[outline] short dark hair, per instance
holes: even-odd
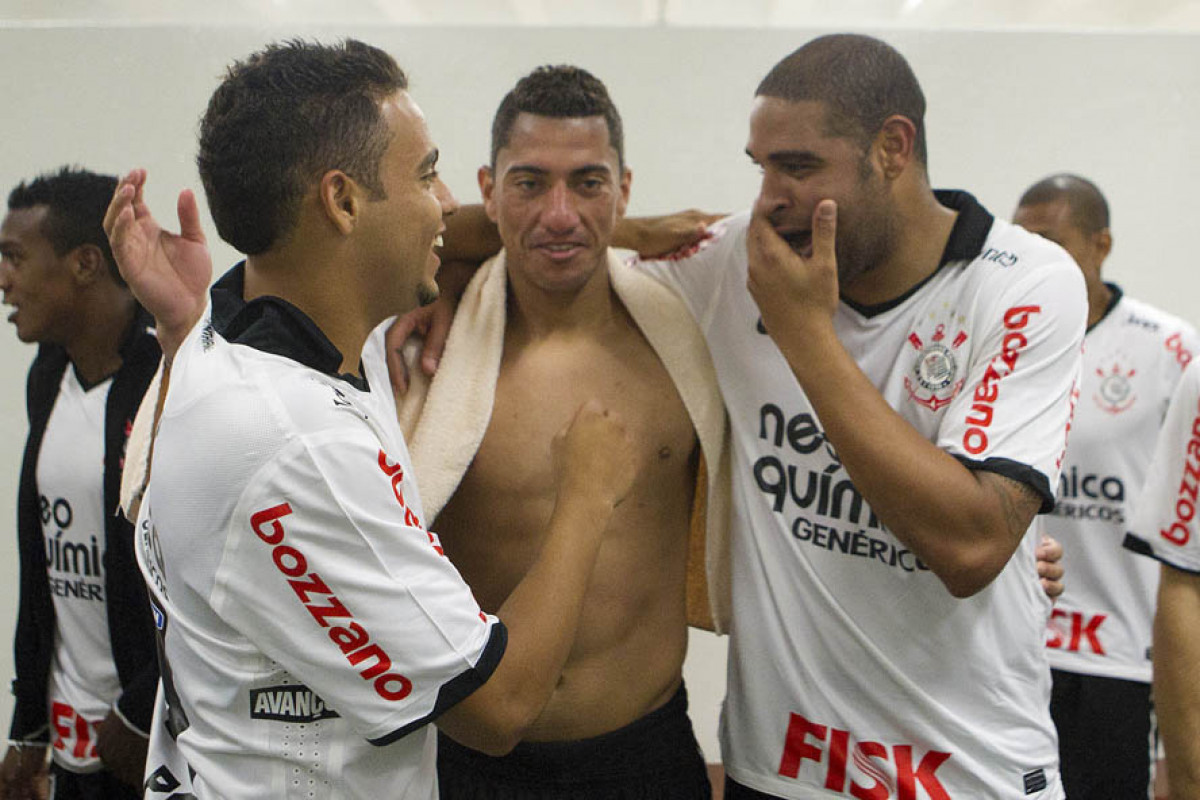
[[[380,103],[390,95],[407,87],[407,77],[389,53],[349,38],[331,46],[297,40],[271,44],[230,67],[222,83],[213,94],[201,123],[198,168],[218,233],[227,242],[247,255],[262,253],[278,243],[295,225],[300,202],[312,182],[331,169],[339,169],[364,185],[376,200],[384,196],[379,163],[389,144],[388,129],[381,116]]]
[[[1021,197],[1018,206],[1023,207],[1065,200],[1069,208],[1071,223],[1087,234],[1100,232],[1110,226],[1110,216],[1108,204],[1103,194],[1092,181],[1077,175],[1066,173],[1059,173],[1042,179],[1027,189]]]
[[[44,173],[30,182],[22,182],[12,189],[8,197],[9,211],[44,206],[48,209],[41,226],[41,232],[57,255],[61,256],[84,244],[91,244],[100,249],[110,274],[119,285],[125,285],[117,268],[107,236],[103,228],[103,220],[118,183],[116,176],[95,173],[79,167],[63,166],[58,171]]]
[[[865,150],[888,117],[898,115],[908,118],[916,127],[915,154],[921,165],[927,165],[927,149],[924,125],[925,98],[915,74],[903,56],[888,44],[872,37],[856,34],[833,34],[814,39],[790,54],[774,66],[758,86],[755,96],[765,96],[794,102],[815,101],[825,105],[830,134],[858,139]]]
[[[493,120],[491,146],[491,166],[495,166],[499,151],[509,143],[512,129],[518,114],[525,113],[554,118],[577,118],[603,116],[608,129],[609,143],[617,153],[619,169],[624,169],[623,128],[621,118],[603,82],[584,69],[569,65],[545,65],[538,68],[521,79],[503,98]]]

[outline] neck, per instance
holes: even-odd
[[[599,331],[611,324],[617,313],[607,267],[607,252],[601,256],[602,263],[597,265],[581,286],[567,289],[548,289],[530,282],[516,264],[507,263],[509,292],[508,297],[508,329],[533,340],[568,334],[587,334]]]
[[[134,319],[136,306],[130,293],[114,285],[110,288],[98,291],[93,299],[79,314],[76,327],[79,332],[64,348],[80,379],[87,386],[93,386],[115,373],[122,364],[120,349]]]
[[[1113,292],[1097,275],[1094,279],[1085,273],[1088,298],[1088,316],[1087,325],[1089,329],[1101,320],[1107,311],[1113,296]]]
[[[274,296],[284,299],[305,313],[339,351],[342,355],[341,372],[358,374],[361,352],[370,332],[383,318],[373,319],[364,301],[365,295],[347,270],[340,269],[348,262],[336,252],[325,252],[318,248],[284,247],[246,258],[244,299],[248,301],[264,296]],[[298,250],[305,253],[303,258],[292,255]]]
[[[861,276],[853,285],[842,287],[842,294],[853,301],[865,305],[874,305],[895,299],[931,275],[938,269],[958,213],[941,205],[927,184],[922,182],[920,186],[899,194],[896,201],[896,213],[893,217],[893,239],[888,253],[875,268]]]

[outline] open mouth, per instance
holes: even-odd
[[[781,232],[780,235],[793,251],[801,256],[808,257],[812,256],[812,238],[810,230]]]

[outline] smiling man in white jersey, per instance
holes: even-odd
[[[21,573],[20,604],[14,647],[16,672],[10,742],[0,773],[0,800],[32,799],[34,778],[44,774],[49,750],[51,798],[133,798],[140,786],[158,672],[146,593],[134,559],[132,526],[116,513],[119,478],[129,426],[159,360],[159,349],[149,320],[120,278],[101,224],[117,178],[75,168],[64,168],[13,188],[0,232],[0,290],[20,341],[39,345],[27,382],[28,437],[19,486],[17,527]]]
[[[1053,673],[1051,712],[1057,728],[1064,787],[1069,796],[1130,798],[1150,796],[1157,739],[1151,706],[1151,631],[1159,566],[1121,547],[1150,463],[1153,446],[1177,383],[1200,343],[1193,327],[1179,318],[1125,295],[1119,286],[1103,281],[1100,270],[1112,247],[1108,203],[1094,183],[1075,175],[1059,174],[1038,181],[1023,193],[1013,217],[1016,223],[1064,247],[1079,267],[1087,285],[1089,309],[1081,388],[1054,513],[1043,518],[1044,530],[1064,544],[1070,577],[1049,621],[1046,646]]]
[[[436,794],[434,721],[451,735],[487,752],[506,752],[535,718],[556,685],[577,626],[584,590],[609,519],[637,473],[622,423],[595,403],[583,404],[554,444],[557,495],[537,560],[495,616],[483,613],[427,525],[388,385],[381,322],[435,296],[436,240],[455,203],[436,173],[437,151],[397,63],[379,49],[351,40],[333,46],[295,42],[272,45],[233,66],[212,98],[201,125],[199,169],[220,235],[248,256],[215,286],[209,311],[203,293],[211,268],[192,194],[179,197],[180,236],[161,231],[141,199],[146,173],[136,170],[122,182],[106,219],[115,254],[134,291],[158,317],[165,353],[174,356],[137,529],[140,563],[151,589],[159,628],[163,679],[152,738],[146,797],[216,798],[433,798]]]

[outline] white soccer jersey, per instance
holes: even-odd
[[[1122,544],[1137,494],[1144,482],[1158,430],[1182,371],[1197,350],[1196,332],[1190,325],[1149,305],[1121,295],[1118,287],[1110,287],[1117,293],[1107,313],[1086,335],[1080,396],[1058,488],[1058,501],[1053,513],[1043,518],[1044,530],[1062,543],[1067,577],[1064,591],[1053,610],[1047,633],[1048,658],[1052,667],[1076,673],[1144,682],[1151,682],[1151,630],[1158,580],[1158,565],[1125,550]]]
[[[105,407],[112,379],[85,390],[72,367],[65,369],[59,391],[44,433],[38,460],[37,478],[49,582],[55,617],[55,637],[47,693],[53,760],[64,768],[80,773],[102,768],[96,749],[96,725],[105,718],[121,691],[109,635],[103,561],[105,545],[103,477]]]
[[[1061,798],[1055,732],[1048,712],[1049,678],[1042,641],[1049,605],[1036,578],[1033,537],[1027,536],[1001,575],[974,597],[956,600],[918,558],[884,528],[851,483],[782,354],[762,329],[758,310],[745,287],[747,214],[718,223],[715,237],[687,260],[644,265],[682,292],[708,339],[731,420],[734,451],[733,605],[728,692],[721,727],[722,756],[731,778],[760,792],[787,797],[957,798]],[[842,302],[834,318],[837,335],[890,406],[931,441],[974,468],[990,470],[1030,483],[1050,502],[1063,450],[1086,315],[1082,278],[1063,250],[987,214],[971,197],[960,193],[941,197],[960,211],[942,268],[921,285],[887,306],[864,310]]]
[[[434,798],[436,733],[425,723],[481,685],[494,668],[504,647],[504,625],[481,610],[425,523],[407,451],[398,426],[384,359],[383,328],[376,331],[363,354],[362,368],[370,389],[243,344],[233,344],[202,323],[189,336],[177,354],[153,456],[152,475],[137,527],[139,561],[150,585],[163,644],[161,704],[153,735],[147,798],[167,798],[188,784],[197,798]]]
[[[1200,522],[1197,518],[1198,492],[1200,485],[1200,361],[1191,361],[1179,383],[1157,440],[1146,483],[1140,494],[1125,544],[1131,549],[1188,572],[1200,573]]]

